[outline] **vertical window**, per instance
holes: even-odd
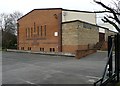
[[[42,51],[44,51],[44,48],[42,48]]]
[[[36,26],[34,21],[34,32],[36,32]]]
[[[41,27],[41,37],[42,35],[42,25]]]
[[[44,27],[44,34],[46,37],[46,24]]]
[[[55,52],[55,48],[50,48],[50,52]]]
[[[24,47],[21,47],[21,50],[24,50]]]
[[[26,29],[26,39],[27,37],[27,27]]]
[[[33,28],[31,26],[31,38],[33,34]]]
[[[55,50],[55,48],[53,48],[53,53]]]
[[[44,48],[40,48],[40,51],[44,51]]]
[[[37,34],[39,37],[39,25],[37,28]]]
[[[52,48],[50,48],[50,52],[52,52]]]
[[[28,36],[30,39],[30,28],[28,28]]]
[[[28,50],[31,50],[31,47],[28,47]]]

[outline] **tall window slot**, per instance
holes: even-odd
[[[36,26],[34,21],[34,32],[36,32]]]
[[[44,27],[44,34],[46,37],[46,24]]]
[[[26,29],[26,39],[27,37],[27,27]]]
[[[37,34],[39,37],[39,25],[37,28]]]
[[[31,26],[31,38],[33,34],[33,28]]]
[[[41,37],[42,35],[42,25],[41,27]]]
[[[30,38],[30,28],[28,28],[28,38]]]

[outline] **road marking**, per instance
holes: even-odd
[[[75,75],[84,77],[96,79],[100,79],[100,77],[92,76],[87,75],[89,76],[87,76],[79,74],[75,74]]]
[[[89,78],[100,79],[100,77],[90,76],[85,76]]]
[[[29,81],[25,81],[26,83],[31,84],[36,84]]]
[[[29,81],[25,81],[26,83],[31,84],[36,86],[40,86],[42,85],[38,85],[34,83]]]
[[[38,85],[32,82],[21,79],[20,80],[28,84],[31,84],[37,86],[41,86],[39,85]]]
[[[96,81],[93,79],[89,79],[88,82],[94,83]]]

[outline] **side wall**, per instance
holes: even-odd
[[[34,10],[29,13],[23,17],[19,20],[18,21],[19,27],[18,34],[19,32],[18,39],[19,39],[18,43],[19,47],[18,45],[19,50],[24,50],[41,51],[52,51],[56,52],[60,51],[60,38],[61,34],[60,36],[61,24],[61,10],[59,9],[57,10]]]
[[[75,53],[76,50],[84,50],[89,48],[93,48],[95,44],[99,41],[99,31],[97,27],[89,24],[77,21],[76,22],[64,23],[62,25],[62,46],[63,50],[61,51],[66,52],[70,52]]]
[[[78,48],[78,36],[77,32],[78,32],[77,26],[78,26],[76,22],[71,22],[73,23],[63,23],[62,26],[62,51],[65,52],[69,52],[74,53],[76,49],[77,51]]]

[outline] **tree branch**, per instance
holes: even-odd
[[[120,21],[117,16],[115,11],[111,8],[102,3],[98,1],[94,0],[94,2],[100,5],[108,10],[114,15],[115,19],[118,23],[119,25],[120,23]]]
[[[119,28],[115,23],[111,21],[106,17],[103,17],[105,18],[101,20],[106,23],[107,23],[107,22],[114,26],[119,33],[120,33],[120,29]]]

